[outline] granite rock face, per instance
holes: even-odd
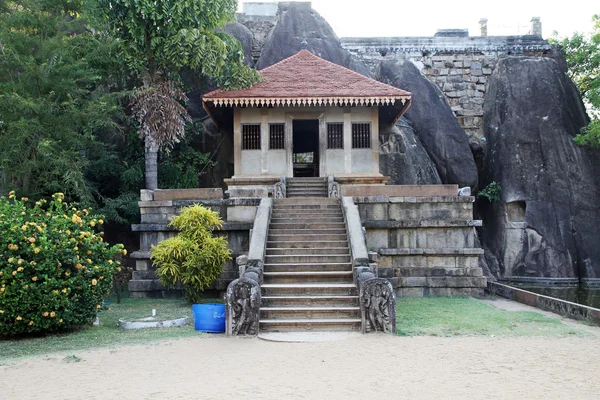
[[[435,166],[412,128],[410,121],[403,117],[394,125],[380,125],[380,142],[381,144],[379,149],[380,173],[391,178],[388,184],[395,185],[416,185],[441,184],[441,180]]]
[[[405,115],[412,123],[413,128],[436,167],[442,182],[448,184],[457,184],[462,187],[468,186],[473,188],[477,186],[478,174],[473,155],[470,148],[467,135],[459,125],[442,92],[433,84],[423,77],[414,64],[409,61],[392,59],[381,61],[376,76],[378,80],[408,91],[412,92],[412,104]]]
[[[246,63],[251,67],[255,66],[252,56],[252,50],[254,38],[254,35],[250,29],[243,25],[237,22],[233,22],[227,24],[223,29],[224,32],[234,37],[240,41],[244,54]]]
[[[326,20],[310,7],[310,3],[287,3],[283,2],[279,4],[276,24],[265,41],[257,65],[257,69],[263,69],[295,54],[300,50],[305,49],[322,58],[339,65],[349,68],[366,76],[371,76],[370,71],[362,62],[352,56],[347,50],[343,49],[337,36]]]
[[[500,59],[490,81],[485,103],[484,125],[488,146],[482,174],[482,187],[493,181],[501,184],[500,200],[492,203],[482,199],[480,203],[484,224],[482,240],[490,270],[498,277],[580,278],[600,278],[600,152],[577,146],[572,139],[588,121],[583,104],[575,87],[557,62],[548,58],[508,57]]]

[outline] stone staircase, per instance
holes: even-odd
[[[260,310],[260,331],[308,331],[361,330],[361,323],[357,289],[353,282],[352,267],[347,235],[340,200],[327,198],[327,181],[320,178],[288,179],[287,193],[290,198],[274,200],[272,215],[268,232],[264,266],[264,282],[262,286],[262,304]]]
[[[288,198],[305,197],[309,197],[328,198],[328,189],[327,178],[287,178],[286,183],[286,195]]]

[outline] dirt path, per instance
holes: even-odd
[[[336,342],[312,343],[276,343],[253,339],[230,339],[222,337],[202,337],[144,345],[73,353],[82,361],[76,362],[62,354],[7,362],[0,367],[0,399],[316,399],[593,399],[598,399],[600,391],[600,341],[599,337],[545,338],[496,338],[464,337],[452,338],[418,337],[411,338],[376,335],[351,338]]]

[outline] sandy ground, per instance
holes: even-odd
[[[0,399],[275,399],[596,399],[600,398],[600,337],[538,338],[517,338],[465,337],[449,338],[370,335],[349,338],[335,342],[309,343],[279,343],[253,339],[232,339],[220,336],[202,337],[142,345],[75,353],[81,362],[65,362],[65,354],[9,361],[0,367]]]

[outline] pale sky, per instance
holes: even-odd
[[[416,36],[432,36],[438,29],[467,28],[471,36],[479,36],[479,19],[488,18],[488,36],[525,34],[529,31],[531,17],[541,17],[543,38],[550,38],[554,30],[558,31],[559,36],[570,36],[574,31],[589,32],[592,28],[591,18],[593,14],[600,14],[600,1],[582,0],[559,1],[555,0],[503,0],[497,1],[475,0],[429,0],[411,1],[389,0],[312,0],[312,8],[327,20],[339,37]],[[242,0],[238,0],[241,9]]]

